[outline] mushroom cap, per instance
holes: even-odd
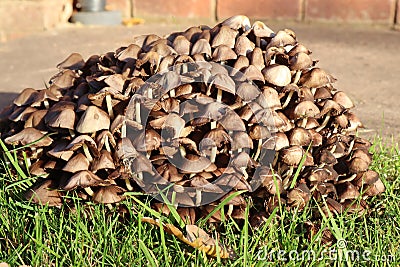
[[[312,67],[313,63],[313,62],[310,56],[307,54],[303,52],[299,52],[292,57],[289,62],[291,70],[303,70]]]
[[[311,143],[312,139],[312,137],[310,133],[306,129],[299,127],[295,127],[297,128],[292,129],[290,133],[289,134],[289,142],[291,146],[295,145],[302,146],[307,146]]]
[[[31,114],[25,122],[24,128],[32,127],[35,128],[41,131],[46,131],[48,130],[44,122],[44,118],[46,115],[48,111],[46,110],[37,110]]]
[[[262,71],[263,70],[265,66],[264,62],[264,58],[262,50],[260,47],[255,47],[252,52],[248,55],[250,60],[250,64],[255,66],[258,70]]]
[[[129,46],[119,52],[116,56],[120,61],[127,62],[133,59],[137,59],[141,51],[141,47],[135,44],[130,44]]]
[[[51,112],[51,110],[49,110],[44,118],[44,121],[46,125],[52,128],[56,128],[69,129],[73,130],[74,129],[75,119],[75,111],[72,109],[67,108],[60,111]]]
[[[207,192],[219,194],[224,192],[218,185],[211,183],[201,176],[200,175],[196,175],[191,179],[190,184],[192,187],[196,187],[196,190],[199,190],[203,192]]]
[[[24,198],[33,202],[33,203],[52,206],[61,206],[63,202],[62,196],[64,195],[60,192],[61,191],[56,190],[56,186],[54,181],[51,179],[45,179],[47,180],[40,181],[33,186],[26,192],[24,194]]]
[[[262,22],[260,21],[255,21],[252,26],[252,30],[253,32],[256,37],[273,37],[275,34],[273,30],[272,30]]]
[[[288,45],[294,45],[296,44],[296,40],[294,35],[293,37],[293,32],[290,30],[285,30],[287,29],[278,31],[268,44],[267,49],[271,47],[284,47]]]
[[[319,68],[313,68],[313,69],[302,75],[299,82],[304,86],[306,86],[310,88],[316,88],[324,86],[332,83],[336,81],[336,79],[331,75],[327,73],[323,70]]]
[[[32,88],[26,88],[14,99],[13,103],[17,106],[23,106],[32,104],[34,102],[35,98],[38,93],[38,91]]]
[[[266,67],[262,70],[263,76],[264,74],[265,81],[271,84],[278,86],[284,86],[288,85],[291,81],[291,75],[290,70],[287,66],[283,65],[274,64]]]
[[[300,209],[304,208],[311,198],[311,193],[306,184],[302,183],[300,183],[297,187],[288,192],[287,196],[288,200],[288,204],[292,206],[296,206],[300,208]]]
[[[116,185],[111,185],[107,186],[101,187],[94,193],[93,197],[93,201],[96,203],[110,204],[119,202],[125,199],[125,196],[123,195],[126,191],[126,190]]]
[[[95,173],[99,170],[105,169],[109,169],[111,170],[115,169],[114,161],[112,157],[110,152],[106,150],[102,150],[100,154],[100,157],[94,159],[93,163],[91,165],[91,170],[94,174]]]
[[[361,187],[364,185],[371,185],[375,183],[379,178],[379,174],[376,172],[372,170],[366,170],[368,171],[358,173],[356,177],[352,182],[355,186]]]
[[[238,56],[237,60],[235,62],[232,70],[231,71],[230,75],[233,76],[239,72],[237,71],[242,71],[249,66],[249,60],[246,56],[240,55],[242,56]]]
[[[237,55],[236,54],[229,46],[222,44],[223,45],[219,45],[214,51],[212,55],[212,57],[213,61],[218,62],[230,60],[235,59],[237,59]]]
[[[298,146],[290,146],[292,147],[285,148],[280,151],[280,155],[282,162],[290,166],[298,166],[300,163],[302,158],[305,153],[305,152],[302,147]]]
[[[225,45],[231,48],[234,48],[237,34],[238,34],[238,31],[230,28],[229,26],[221,26],[218,32],[212,40],[211,45],[212,48],[215,48],[221,45]]]
[[[220,89],[224,91],[233,94],[234,96],[236,92],[235,87],[235,83],[233,79],[227,74],[223,73],[218,73],[212,77],[211,84]]]
[[[262,73],[258,68],[253,65],[250,65],[244,69],[243,73],[243,77],[251,81],[259,81],[263,83],[264,83],[265,79],[263,74]]]
[[[81,117],[76,126],[76,131],[80,133],[93,133],[102,130],[108,130],[110,126],[110,118],[108,114],[106,112],[95,106],[89,106]]]
[[[343,92],[341,91],[339,91],[335,93],[333,97],[333,101],[337,102],[339,104],[344,107],[344,108],[349,109],[354,107],[354,105],[350,98]]]
[[[192,47],[191,51],[191,55],[200,54],[204,54],[208,56],[206,57],[211,57],[212,52],[211,51],[211,47],[209,43],[206,39],[199,39]]]
[[[33,107],[29,106],[24,106],[20,107],[16,107],[12,113],[8,116],[8,119],[15,122],[20,121],[24,121],[28,120],[32,113],[33,113],[38,110],[37,109]]]
[[[366,190],[365,190],[364,194],[368,196],[375,196],[384,192],[385,190],[385,186],[381,180],[381,179],[378,178],[375,182],[367,186]]]
[[[228,26],[232,29],[238,30],[241,29],[244,31],[248,31],[251,27],[250,21],[249,18],[243,15],[235,15],[225,20],[220,24],[224,26]]]
[[[72,173],[76,173],[76,172],[84,170],[88,170],[89,166],[89,161],[82,153],[78,153],[68,161],[62,169],[64,171]]]
[[[61,69],[65,69],[76,70],[82,69],[85,64],[85,63],[82,57],[79,53],[72,53],[63,61],[57,65],[57,68]]]
[[[247,82],[243,82],[237,85],[236,94],[245,102],[249,102],[257,98],[260,94],[260,90],[253,84]]]
[[[347,182],[337,185],[338,197],[339,200],[343,201],[349,199],[354,199],[358,198],[360,194],[356,187],[352,184],[350,182]]]
[[[37,129],[29,127],[31,128],[25,128],[20,132],[12,136],[8,137],[5,139],[5,143],[10,144],[16,145],[20,145],[24,146],[30,144],[30,147],[34,148],[52,145],[53,139],[48,136],[45,136],[45,135]]]
[[[242,131],[237,131],[233,133],[232,137],[231,146],[231,150],[237,150],[241,148],[248,148],[252,149],[253,147],[253,143],[251,138],[246,132]]]
[[[83,188],[93,186],[103,185],[107,185],[109,183],[99,177],[92,172],[87,170],[83,170],[76,173],[66,181],[66,183],[60,187],[61,189],[69,191],[78,188]]]
[[[59,158],[65,161],[67,161],[73,156],[74,152],[74,151],[66,149],[67,146],[69,142],[66,140],[58,140],[55,144],[55,145],[51,150],[47,151],[47,155],[48,155],[55,158]]]
[[[268,86],[264,86],[261,90],[262,94],[257,98],[257,103],[263,108],[270,109],[274,110],[281,109],[281,104],[279,98],[278,91],[273,88]]]
[[[271,138],[269,138],[263,143],[262,147],[265,149],[273,150],[278,151],[284,148],[289,146],[289,141],[285,133],[281,132],[276,132],[278,133],[274,133]]]
[[[316,105],[311,101],[302,101],[294,108],[293,113],[292,115],[293,119],[305,118],[312,117],[317,117],[315,116],[319,115],[320,111]]]
[[[236,40],[235,47],[234,45],[234,50],[238,56],[247,56],[247,54],[254,50],[255,46],[255,44],[251,41],[250,41],[248,37],[243,35],[240,35]]]

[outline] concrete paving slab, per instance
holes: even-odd
[[[334,75],[339,80],[334,86],[344,91],[352,98],[356,105],[355,111],[368,129],[361,132],[362,136],[371,137],[378,134],[388,137],[393,135],[396,140],[400,140],[400,60],[398,49],[400,45],[400,32],[377,27],[324,24],[303,24],[279,22],[266,23],[273,29],[291,28],[296,32],[298,40],[304,44],[313,51],[312,58],[320,60],[318,65]],[[150,23],[127,28],[122,26],[104,27],[95,27],[69,26],[37,34],[33,34],[19,39],[0,44],[0,106],[4,106],[19,92],[26,87],[43,88],[45,83],[57,72],[56,65],[73,52],[79,52],[85,59],[94,54],[102,54],[109,51],[113,51],[122,46],[127,46],[135,35],[151,33],[162,35],[175,31],[182,31],[192,25],[182,24]]]

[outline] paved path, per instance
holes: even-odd
[[[395,139],[400,140],[400,118],[398,114],[400,107],[400,32],[379,28],[374,28],[363,26],[345,26],[314,24],[299,24],[279,22],[269,24],[272,29],[277,30],[284,28],[292,28],[296,33],[299,41],[313,51],[313,58],[321,60],[319,65],[334,75],[338,80],[335,86],[344,91],[352,98],[356,105],[355,112],[361,119],[367,128],[361,135],[371,137],[377,133],[387,137],[394,135]],[[94,54],[100,54],[111,51],[128,44],[134,35],[149,33],[155,33],[161,35],[186,29],[189,25],[183,25],[151,24],[151,23],[128,28],[120,26],[116,27],[90,27],[70,26],[30,36],[0,44],[0,106],[4,106],[20,91],[26,87],[42,88],[52,75],[56,73],[56,65],[73,52],[80,52],[85,59]]]

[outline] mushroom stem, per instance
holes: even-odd
[[[234,206],[231,204],[229,205],[228,206],[228,210],[226,214],[226,215],[230,217],[232,214]]]
[[[222,100],[222,90],[218,88],[217,95],[217,102],[221,102]]]
[[[109,203],[105,205],[108,207],[107,208],[111,211],[113,210],[113,206]]]
[[[110,119],[113,119],[114,117],[114,115],[112,107],[112,100],[110,95],[108,94],[107,93],[105,97],[107,109]]]
[[[85,187],[84,189],[86,193],[90,196],[93,196],[94,194],[93,189],[92,191],[91,187]]]
[[[68,129],[69,133],[73,139],[75,137],[75,133],[72,129]]]
[[[215,146],[213,146],[211,150],[210,160],[213,164],[215,162],[217,151],[217,147]]]
[[[321,131],[327,124],[330,118],[330,117],[329,113],[328,116],[327,114],[322,124],[317,128],[316,129],[317,132]]]
[[[139,102],[135,102],[135,117],[136,123],[137,121],[140,125],[141,123],[141,119],[140,104]]]
[[[288,105],[293,95],[294,91],[290,91],[283,105],[282,104],[282,109],[286,108]]]
[[[297,70],[295,76],[293,83],[296,84],[299,82],[302,72],[301,70]]]
[[[238,148],[237,153],[238,151],[238,154],[242,152],[242,148]]]
[[[104,145],[107,151],[110,152],[111,152],[111,149],[109,143],[109,138],[106,134],[105,138]]]
[[[126,122],[124,121],[121,127],[121,138],[125,138],[126,136]]]
[[[217,122],[216,121],[212,121],[211,124],[211,130],[216,128],[217,124]]]
[[[92,163],[93,159],[90,153],[88,146],[84,143],[82,146],[84,153],[90,163],[91,161]]]
[[[184,147],[183,146],[179,146],[179,150],[182,157],[184,158],[186,155],[186,151]]]
[[[196,189],[196,206],[200,206],[201,204],[202,197],[202,193],[201,190]]]
[[[302,122],[301,127],[304,128],[306,127],[308,118],[306,117],[305,116],[302,120]]]
[[[256,152],[254,156],[254,159],[256,162],[260,154],[262,145],[262,139],[258,139],[258,144]]]
[[[257,36],[256,37],[256,47],[261,47],[261,38]]]
[[[49,109],[49,103],[46,98],[43,102],[44,105],[46,109]]]
[[[133,191],[133,188],[130,182],[129,178],[126,178],[124,179],[126,187],[128,190],[129,191]]]
[[[169,92],[171,98],[175,97],[175,89],[171,89]]]

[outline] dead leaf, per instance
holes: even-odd
[[[222,247],[221,245],[217,245],[217,242],[211,237],[203,230],[195,225],[186,225],[187,236],[185,237],[182,231],[178,228],[172,224],[162,223],[164,231],[168,233],[173,235],[186,244],[201,251],[206,253],[208,255],[215,257],[219,254],[221,258],[231,258],[235,257],[234,253],[231,251]],[[158,219],[154,219],[149,217],[142,217],[141,221],[160,227],[160,223]]]

